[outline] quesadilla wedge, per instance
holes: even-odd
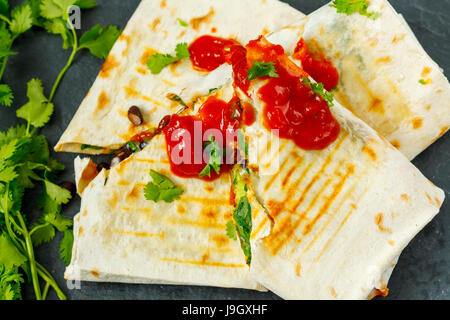
[[[179,101],[174,101],[167,98],[167,93],[186,87],[198,78],[206,77],[207,73],[194,70],[189,59],[181,59],[153,75],[147,64],[150,57],[159,53],[163,63],[167,55],[185,57],[186,44],[192,42],[196,37],[206,34],[235,39],[244,43],[259,35],[275,30],[286,24],[294,22],[305,16],[286,4],[275,0],[232,0],[228,1],[216,0],[187,0],[182,2],[175,0],[143,0],[117,42],[112,49],[91,89],[55,148],[56,151],[74,152],[92,154],[107,153],[112,149],[117,149],[139,132],[156,127],[163,117],[177,112],[181,106]],[[141,109],[144,122],[141,126],[132,126],[127,117],[127,111],[134,105]],[[212,86],[205,91],[217,87],[212,78],[207,81]]]
[[[86,186],[82,195],[80,214],[75,218],[74,241],[72,260],[65,273],[66,278],[72,280],[143,283],[185,284],[241,288],[263,290],[261,286],[251,278],[239,241],[227,238],[226,225],[232,218],[234,208],[230,200],[230,175],[225,173],[215,181],[180,178],[171,173],[164,136],[156,136],[143,151],[137,153],[109,171],[103,170]],[[147,200],[145,196],[146,185],[152,181],[149,174],[152,169],[167,178],[184,191],[178,199],[170,203],[162,201],[155,202]],[[77,175],[81,176],[88,166],[88,162],[77,159]]]
[[[257,176],[253,181],[254,192],[267,212],[267,217],[254,226],[251,247],[252,252],[251,273],[254,279],[270,290],[286,299],[360,299],[387,294],[387,282],[400,253],[417,233],[438,213],[445,194],[424,177],[403,155],[372,129],[335,101],[329,101],[325,90],[304,77],[306,73],[285,56],[282,48],[261,38],[247,45],[248,57],[272,64],[278,74],[253,80],[248,92],[251,97],[257,114],[255,123],[244,128],[249,141],[250,167]],[[261,228],[266,229],[271,224],[270,233],[257,234]]]
[[[422,47],[404,19],[386,0],[370,0],[366,15],[355,13],[348,15],[341,13],[345,8],[336,8],[335,1],[320,8],[295,25],[281,30],[281,34],[268,37],[273,43],[276,37],[285,44],[285,49],[302,62],[304,69],[318,82],[322,82],[320,74],[315,75],[315,68],[323,57],[332,62],[339,74],[337,89],[333,93],[339,102],[383,136],[411,160],[448,131],[450,124],[450,84],[439,67],[429,56]],[[296,53],[295,46],[299,39],[291,36],[290,44],[286,37],[288,33],[299,34],[298,28],[302,31],[303,43],[299,43]]]

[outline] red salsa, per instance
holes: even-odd
[[[265,38],[261,37],[257,40],[251,41],[247,46],[249,59],[274,63],[279,77],[273,78],[268,78],[268,82],[259,89],[258,96],[265,104],[263,114],[266,127],[270,130],[278,130],[279,137],[293,140],[300,148],[307,150],[323,150],[336,140],[340,131],[340,125],[333,116],[326,101],[320,96],[315,93],[311,87],[303,82],[301,78],[309,76],[285,55],[281,46],[271,44]]]
[[[313,54],[308,50],[308,46],[303,38],[301,38],[296,47],[295,52],[293,57],[301,61],[303,70],[307,72],[316,82],[322,83],[327,91],[334,89],[338,85],[339,79],[339,75],[337,70],[331,61],[327,60],[323,54]]]
[[[234,40],[206,35],[198,38],[189,46],[190,59],[194,68],[200,71],[205,71],[209,72],[214,70],[226,62],[232,66],[234,75],[235,85],[240,88],[246,93],[249,87],[249,83],[247,79],[247,68],[246,49],[238,42]]]
[[[202,177],[202,179],[209,180],[215,180],[223,173],[229,172],[236,161],[234,161],[235,154],[234,147],[236,143],[237,131],[240,126],[240,121],[241,115],[239,99],[234,97],[229,103],[214,97],[209,97],[200,109],[197,115],[193,116],[185,116],[173,115],[169,123],[163,131],[165,136],[167,151],[170,162],[172,172],[180,177],[193,178],[200,178],[200,174],[209,162],[208,155],[204,155],[204,143],[210,141],[211,134],[214,138],[214,141],[218,143],[219,147],[228,151],[223,153],[220,175],[211,169],[211,177]]]

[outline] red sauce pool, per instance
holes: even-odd
[[[270,78],[266,84],[258,90],[258,96],[265,104],[263,112],[265,124],[268,130],[277,129],[279,137],[293,140],[301,148],[307,150],[323,150],[337,139],[340,131],[340,125],[333,116],[326,101],[320,96],[316,94],[309,85],[305,84],[301,79],[308,75],[288,59],[281,47],[272,44],[262,38],[250,42],[247,48],[250,58],[268,62],[274,62],[279,76],[278,78]]]
[[[339,79],[339,74],[337,70],[334,66],[332,62],[326,59],[326,57],[321,54],[319,55],[314,55],[309,52],[308,47],[303,37],[298,43],[294,54],[294,58],[300,60],[302,64],[302,68],[317,82],[322,83],[327,91],[334,89],[338,85]]]
[[[222,149],[227,148],[227,154],[222,157],[222,164],[220,167],[220,175],[211,169],[211,177],[203,177],[202,179],[210,181],[218,178],[223,173],[229,172],[236,161],[232,158],[235,157],[234,148],[237,134],[236,132],[240,126],[240,121],[241,113],[235,109],[239,105],[238,98],[233,98],[229,103],[211,96],[203,105],[196,116],[185,116],[173,115],[169,123],[163,131],[165,136],[167,150],[172,172],[178,176],[188,178],[200,178],[199,175],[208,163],[209,159],[208,156],[203,156],[204,150],[203,146],[204,142],[208,142],[211,135],[214,135],[216,141]]]
[[[247,93],[249,87],[249,83],[247,80],[247,68],[246,49],[238,41],[207,35],[197,38],[189,47],[190,58],[194,68],[200,71],[205,71],[209,72],[214,70],[225,63],[232,65],[234,75],[235,85]]]

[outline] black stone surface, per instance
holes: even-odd
[[[411,243],[403,253],[389,283],[390,293],[388,299],[450,299],[450,201],[445,201],[440,213]],[[55,241],[38,249],[37,258],[54,276],[69,299],[260,299],[278,299],[277,295],[243,290],[186,286],[139,285],[91,283],[81,282],[81,289],[69,290],[63,277],[64,266],[58,255],[59,236]],[[35,76],[41,79],[48,93],[58,74],[66,62],[70,53],[62,49],[62,42],[59,37],[50,35],[39,29],[34,29],[17,40],[13,49],[21,54],[10,58],[3,81],[10,85],[15,93],[16,97],[13,107],[0,109],[0,130],[5,130],[16,123],[15,110],[26,102],[26,82]],[[450,21],[448,17],[450,13],[450,0],[391,0],[392,5],[403,14],[427,52],[445,70],[446,76],[450,77]],[[56,110],[49,125],[41,132],[48,137],[50,145],[55,145],[72,118],[82,100],[94,81],[102,64],[100,60],[87,53],[81,53],[77,57],[73,65],[62,82],[54,100]],[[450,137],[448,133],[417,158],[413,163],[435,184],[444,189],[448,199],[450,190]],[[114,24],[123,29],[140,0],[98,0],[99,8],[82,12],[82,32],[97,24],[105,25]],[[286,0],[289,4],[307,14],[329,1],[323,0]],[[54,154],[56,158],[68,167],[61,176],[61,180],[73,180],[73,154]],[[64,216],[72,217],[79,211],[80,201],[77,196],[64,210]],[[27,194],[24,211],[34,217],[37,213],[32,205],[38,193]],[[25,298],[33,299],[33,292],[31,286],[26,288]],[[14,5],[22,1],[13,0],[9,2]],[[56,295],[52,292],[49,297],[56,300]]]

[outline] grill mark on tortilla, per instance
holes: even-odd
[[[159,163],[165,164],[169,164],[170,163],[169,160],[163,159],[159,160],[149,159],[136,159],[137,162],[152,164]]]
[[[186,34],[186,30],[184,30],[177,36],[177,40],[179,40],[181,38]]]
[[[78,232],[78,236],[79,238],[82,234],[84,230],[82,226],[80,226]]]
[[[395,35],[392,41],[393,45],[394,44],[402,40],[406,37],[406,34],[403,34],[399,35]]]
[[[376,64],[380,64],[389,63],[391,61],[391,57],[389,56],[384,56],[386,57],[382,57],[376,60]]]
[[[157,28],[161,21],[161,18],[157,17],[159,18],[157,18],[150,24],[149,25],[150,29],[154,32],[158,29]]]
[[[401,146],[399,141],[398,140],[395,140],[391,141],[391,143],[396,149],[400,149]]]
[[[122,56],[124,56],[124,57],[128,55],[128,52],[131,46],[131,37],[122,33],[119,37],[118,40],[119,41],[125,41],[126,43],[125,48],[122,52]]]
[[[362,147],[362,151],[368,155],[373,161],[377,161],[377,155],[375,151],[369,146],[366,145]]]
[[[114,232],[115,233],[123,235],[128,235],[138,237],[158,237],[162,239],[166,238],[165,237],[165,233],[163,232],[159,233],[155,233],[139,232],[133,231],[121,230],[115,229]]]
[[[275,256],[288,240],[289,236],[294,232],[303,219],[305,214],[302,213],[296,223],[296,225],[292,225],[292,216],[297,210],[308,194],[309,191],[315,183],[319,180],[321,175],[332,161],[334,154],[338,151],[348,135],[346,131],[335,145],[332,151],[328,155],[319,171],[312,178],[307,185],[302,194],[291,210],[288,211],[292,213],[281,221],[275,223],[275,231],[269,237],[273,239],[271,245],[276,242],[278,242],[276,245],[272,246],[272,254]],[[295,190],[291,188],[290,191],[285,199],[281,204],[281,208],[278,208],[279,211],[277,215],[283,210],[290,199],[292,197]],[[319,191],[309,205],[318,200],[320,193]],[[305,176],[309,168],[315,162],[311,162],[309,167],[304,170]],[[280,241],[280,235],[284,236]],[[300,184],[296,183],[296,187]],[[324,187],[320,190],[323,191]],[[274,215],[270,214],[273,218]],[[303,177],[299,178],[303,180]]]
[[[199,265],[215,267],[219,267],[238,268],[242,268],[246,266],[242,264],[225,263],[221,262],[210,261],[200,260],[202,261],[185,260],[169,258],[162,258],[161,260],[168,262],[178,263],[187,264]]]
[[[112,210],[113,209],[115,208],[117,204],[119,199],[118,198],[118,193],[116,192],[115,191],[110,199],[108,199],[108,203]]]
[[[282,142],[277,152],[272,152],[274,153],[270,161],[264,161],[266,162],[264,165],[265,168],[269,168],[279,156],[286,146],[288,145],[289,141],[286,139],[282,139]],[[266,150],[269,154],[271,153],[269,149],[267,147]],[[278,175],[278,172],[277,173]]]
[[[175,87],[177,85],[175,84],[174,83],[164,79],[160,80],[165,83],[167,85],[171,87]]]
[[[124,86],[123,88],[126,94],[127,98],[133,97],[137,97],[141,99],[146,101],[151,102],[166,109],[171,110],[171,107],[159,101],[145,95],[143,95],[133,88],[128,86]]]
[[[139,73],[143,75],[147,75],[148,72],[147,69],[140,67],[136,67],[135,70]]]
[[[329,288],[331,294],[333,298],[337,298],[337,294],[334,288],[332,287]]]
[[[100,77],[103,78],[108,78],[113,70],[121,64],[119,62],[114,55],[110,54],[105,61],[103,65],[99,74]]]
[[[417,130],[418,129],[422,127],[423,125],[423,119],[421,118],[416,118],[412,120],[412,123],[413,129]]]
[[[211,240],[216,244],[218,248],[221,248],[226,246],[229,244],[230,240],[227,236],[220,234],[214,234],[210,236],[210,240]]]
[[[191,27],[195,30],[198,31],[201,25],[205,23],[209,23],[214,15],[215,13],[214,9],[212,6],[209,11],[206,15],[199,17],[191,19],[190,22]]]
[[[99,96],[97,102],[97,106],[96,111],[102,110],[109,104],[110,100],[104,91],[102,91]]]
[[[345,224],[357,208],[357,206],[352,206],[352,208],[345,217],[342,221],[337,229],[334,233],[328,240],[316,258],[314,258],[313,262],[316,263],[320,260],[324,253],[328,248],[337,235],[341,230]],[[369,189],[372,183],[368,183],[370,184],[367,184],[364,190],[358,198],[359,200],[363,199],[365,195]]]
[[[323,232],[329,225],[334,219],[343,206],[354,193],[356,188],[358,187],[360,182],[369,170],[369,168],[365,168],[367,169],[359,175],[356,181],[350,188],[342,198],[336,208],[331,214],[327,221],[322,228],[315,236],[306,247],[303,251],[301,257],[308,252],[313,245],[317,240],[323,233]],[[355,204],[351,204],[352,208],[356,210],[357,206]]]
[[[289,157],[286,157],[282,163],[279,169],[271,178],[268,183],[264,186],[264,191],[267,191],[271,186],[280,174],[290,159]]]
[[[281,184],[283,190],[286,187],[291,177],[294,173],[299,167],[302,162],[303,162],[303,158],[295,152],[293,152],[292,151],[291,156],[293,159],[296,159],[295,165],[290,168],[284,178]]]
[[[428,76],[431,72],[432,71],[431,68],[428,67],[424,67],[422,71],[421,76],[424,77]]]
[[[94,277],[99,278],[100,276],[99,271],[95,269],[91,270],[91,273]]]
[[[313,228],[314,226],[317,222],[328,210],[334,201],[339,195],[345,185],[345,183],[350,176],[355,173],[355,166],[353,165],[349,165],[348,164],[346,173],[341,179],[334,187],[332,194],[328,197],[326,201],[320,209],[318,214],[315,216],[313,220],[304,227],[303,234],[304,236],[308,234]]]

